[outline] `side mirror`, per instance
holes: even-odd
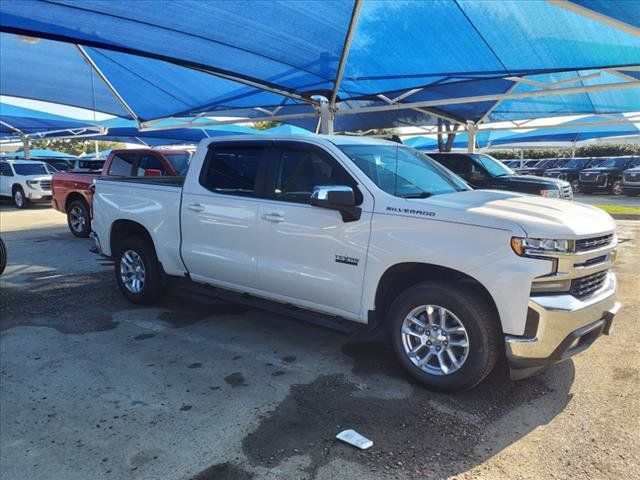
[[[156,169],[147,169],[145,170],[144,171],[144,176],[162,176],[162,172],[160,170]]]
[[[315,186],[312,194],[310,198],[310,204],[313,206],[339,211],[344,222],[349,222],[359,220],[361,215],[361,209],[355,205],[355,197],[353,189],[347,186]]]

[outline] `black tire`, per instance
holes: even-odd
[[[612,183],[611,187],[610,192],[612,195],[619,196],[623,194],[622,186],[622,182],[621,180],[617,180]]]
[[[471,289],[458,283],[445,283],[423,282],[407,289],[396,298],[389,310],[387,318],[394,350],[400,362],[409,374],[430,390],[445,392],[461,392],[471,389],[483,380],[493,369],[501,353],[501,334],[495,312],[480,295]],[[445,308],[455,315],[465,328],[468,338],[468,355],[457,371],[444,375],[430,374],[412,363],[403,345],[402,330],[404,319],[412,310],[422,305],[436,305]]]
[[[147,305],[155,303],[161,296],[164,289],[163,274],[161,266],[157,258],[153,244],[149,239],[138,236],[134,236],[123,239],[115,248],[113,253],[113,257],[115,264],[115,272],[116,280],[121,291],[126,298],[133,303]],[[139,292],[132,291],[125,283],[122,277],[122,261],[125,253],[129,253],[129,258],[131,258],[131,252],[135,253],[141,261],[144,269],[144,280]]]
[[[18,186],[13,189],[12,199],[15,207],[19,209],[23,209],[27,207],[29,203],[29,201],[24,193],[24,191],[21,186]]]
[[[66,209],[67,213],[68,228],[75,237],[84,238],[88,237],[91,231],[91,223],[90,210],[88,204],[83,200],[78,199],[70,202]]]
[[[7,260],[7,250],[5,245],[1,238],[0,239],[0,276],[4,271],[6,266]]]

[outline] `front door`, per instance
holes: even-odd
[[[359,313],[368,245],[373,199],[333,157],[319,147],[295,142],[276,142],[276,146],[270,158],[270,173],[266,182],[265,197],[261,202],[259,218],[260,251],[259,266],[260,281],[264,289],[286,301],[312,309],[316,306],[339,315],[346,312],[355,315]],[[311,206],[309,202],[313,186],[346,185],[354,188],[362,210],[360,220],[345,223],[338,211]]]
[[[182,257],[191,277],[195,280],[235,289],[256,289],[259,285],[257,271],[258,241],[258,218],[260,186],[266,164],[266,155],[270,142],[260,143],[254,142],[250,144],[237,145],[226,143],[210,147],[200,176],[189,176],[184,186],[181,212],[182,226]]]

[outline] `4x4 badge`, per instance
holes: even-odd
[[[356,266],[357,266],[359,262],[358,258],[351,257],[343,255],[337,255],[336,253],[335,258],[335,262],[340,263]]]

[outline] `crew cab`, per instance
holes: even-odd
[[[93,225],[96,250],[114,261],[116,281],[123,295],[133,303],[154,304],[168,287],[188,289],[352,331],[389,338],[403,368],[427,387],[446,392],[470,389],[492,371],[499,357],[506,355],[514,378],[521,378],[579,352],[610,331],[616,310],[616,278],[611,270],[617,245],[614,220],[604,211],[583,204],[504,191],[475,190],[432,159],[408,147],[377,139],[333,136],[278,136],[268,140],[240,137],[202,140],[184,178],[97,178]]]
[[[628,169],[636,166],[640,166],[640,157],[621,156],[623,157],[612,157],[604,159],[596,166],[582,170],[579,175],[579,182],[581,193],[590,194],[600,192],[605,192],[620,196],[623,192],[622,181],[622,172]]]
[[[50,201],[52,197],[51,188],[51,175],[48,170],[46,164],[40,161],[24,160],[0,160],[0,196],[5,197],[12,198],[14,205],[19,209],[25,208],[32,202],[46,202]]]
[[[74,169],[64,172],[54,173],[53,178],[53,190],[52,206],[57,210],[67,215],[68,226],[71,233],[78,237],[88,237],[91,230],[91,209],[93,193],[93,180],[102,176],[174,176],[185,173],[191,153],[186,151],[174,150],[128,149],[130,150],[112,150],[106,160],[100,159],[77,159],[74,164]]]
[[[429,153],[431,157],[464,179],[467,183],[475,188],[484,189],[501,189],[556,198],[572,199],[573,195],[570,185],[566,181],[533,176],[519,175],[501,162],[486,154],[438,153]]]
[[[544,173],[544,177],[558,178],[569,182],[574,193],[578,193],[580,189],[579,180],[579,174],[582,170],[596,166],[603,159],[597,158],[572,158],[560,166],[548,169]]]
[[[640,195],[640,165],[635,167],[631,168],[624,171],[622,177],[622,190],[625,195],[634,196]]]

